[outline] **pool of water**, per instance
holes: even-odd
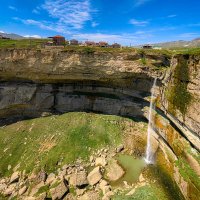
[[[144,168],[145,166],[146,168],[146,164],[144,160],[145,159],[135,159],[133,156],[120,154],[115,158],[118,162],[120,166],[124,169],[125,173],[124,176],[112,184],[114,185],[118,185],[123,184],[123,181],[127,181],[130,184],[134,183],[138,180],[141,173]]]

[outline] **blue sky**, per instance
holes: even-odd
[[[199,14],[200,4],[199,0],[141,0],[8,0],[1,0],[0,13],[0,32],[15,33],[25,36],[32,36],[43,37],[52,36],[58,34],[64,35],[68,39],[75,38],[82,41],[87,40],[115,42],[118,42],[125,45],[132,45],[177,40],[189,40],[200,36],[200,16]]]

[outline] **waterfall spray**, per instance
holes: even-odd
[[[157,80],[157,78],[155,78],[154,81],[153,86],[151,91],[151,95],[150,108],[148,118],[148,124],[147,145],[146,151],[145,162],[148,164],[152,164],[153,162],[153,156],[154,156],[152,152],[151,139],[151,133],[153,130],[154,124],[154,120],[152,112],[153,109],[155,109],[155,106],[153,102],[154,96],[154,92]]]

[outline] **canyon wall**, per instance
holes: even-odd
[[[148,54],[148,58],[151,63],[151,67],[144,66],[141,60],[143,55],[137,52],[125,53],[108,53],[98,52],[94,53],[80,52],[72,52],[56,50],[32,50],[20,49],[16,50],[8,49],[0,50],[0,117],[3,118],[24,116],[34,117],[42,115],[44,112],[49,113],[60,113],[72,111],[89,111],[126,116],[131,117],[144,118],[142,110],[149,103],[144,99],[149,95],[153,80],[153,76],[157,76],[157,72],[155,71],[155,67],[158,63],[164,66],[169,64],[169,57],[161,55]]]
[[[5,124],[9,118],[36,117],[73,111],[84,111],[120,115],[134,118],[140,120],[146,120],[148,111],[150,93],[155,76],[158,78],[156,90],[156,108],[154,112],[155,125],[154,129],[155,133],[152,139],[157,146],[158,144],[156,155],[157,164],[171,177],[178,186],[186,199],[196,200],[200,195],[200,160],[199,156],[200,146],[200,113],[199,109],[200,105],[200,56],[196,55],[178,55],[173,57],[157,52],[150,51],[145,53],[136,51],[116,53],[102,52],[75,52],[56,50],[1,49],[0,52],[0,120],[2,124]]]

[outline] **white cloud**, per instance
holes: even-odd
[[[99,24],[100,23],[92,22],[91,26],[94,27],[98,26]]]
[[[6,33],[4,31],[0,30],[0,33]]]
[[[83,28],[84,24],[88,21],[92,21],[91,12],[92,12],[89,0],[67,0],[69,1],[63,0],[46,0],[42,7],[44,9],[49,13],[50,17],[54,18],[58,20],[57,24],[62,24],[66,27],[70,28],[71,29],[79,29]]]
[[[9,6],[8,8],[12,10],[17,11],[17,8],[13,6]]]
[[[23,19],[16,17],[15,17],[12,19],[19,21],[20,21],[25,24],[28,25],[32,25],[37,26],[42,29],[46,30],[55,31],[60,33],[71,34],[71,32],[65,29],[67,28],[63,25],[59,23],[57,24],[51,22],[45,21],[39,21],[31,19]]]
[[[148,22],[150,21],[144,20],[140,20],[132,19],[128,22],[131,24],[137,26],[145,26],[150,23]]]
[[[39,35],[26,35],[23,37],[30,38],[39,38],[37,39],[43,38]]]
[[[134,6],[137,7],[141,6],[150,1],[152,0],[134,0]]]
[[[25,24],[37,26],[42,29],[54,31],[65,34],[71,34],[71,33],[81,29],[84,27],[85,23],[90,21],[92,27],[97,27],[98,23],[92,21],[92,17],[91,14],[98,11],[91,9],[90,0],[67,0],[69,1],[63,0],[45,0],[44,4],[35,8],[32,12],[36,14],[40,14],[41,10],[48,12],[50,20],[46,21],[42,20],[26,19],[16,18],[18,17],[12,18],[19,21],[20,21]]]
[[[178,16],[175,14],[171,14],[173,15],[168,15],[167,18],[174,18]]]

